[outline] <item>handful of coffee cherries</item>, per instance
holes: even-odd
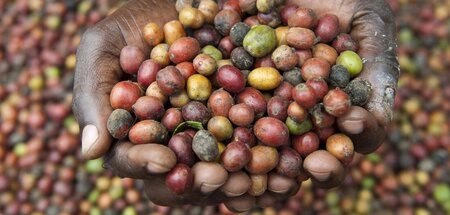
[[[108,119],[107,127],[111,135],[117,139],[128,138],[133,144],[153,144],[161,150],[169,151],[172,156],[158,159],[165,164],[151,173],[166,174],[166,185],[176,195],[201,187],[193,183],[195,177],[212,177],[212,173],[221,175],[240,174],[249,181],[250,187],[236,187],[236,193],[260,196],[266,192],[272,173],[301,182],[313,176],[307,169],[311,162],[323,162],[324,166],[335,161],[347,166],[354,157],[354,147],[350,138],[339,132],[335,119],[346,114],[352,105],[364,106],[370,98],[372,91],[371,83],[357,77],[363,67],[362,61],[356,52],[359,47],[349,34],[340,33],[338,17],[329,13],[319,18],[313,10],[292,5],[286,5],[281,0],[242,0],[226,3],[220,8],[214,0],[188,1],[179,0],[176,5],[180,20],[169,21],[163,26],[150,22],[142,29],[143,37],[151,48],[150,60],[137,46],[125,46],[120,53],[120,64],[127,77],[112,88],[109,101],[114,110]],[[200,168],[204,174],[194,176],[192,168]],[[321,154],[323,160],[309,159],[313,154]],[[215,186],[201,192],[208,193],[221,188]],[[222,176],[223,180],[217,183],[225,186],[231,186]]]

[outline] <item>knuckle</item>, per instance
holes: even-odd
[[[102,39],[106,36],[104,32],[98,27],[96,26],[92,26],[94,27],[89,27],[84,33],[82,37],[80,42],[80,46],[84,46],[83,45],[92,41],[102,41]],[[78,48],[79,51],[82,48]]]

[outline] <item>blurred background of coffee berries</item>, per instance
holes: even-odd
[[[0,4],[0,211],[4,214],[120,214],[126,215],[143,214],[231,214],[223,205],[214,207],[187,206],[172,208],[158,206],[148,201],[142,191],[143,184],[139,181],[115,177],[112,173],[104,170],[102,159],[83,161],[80,155],[79,127],[71,111],[72,92],[76,49],[83,32],[113,11],[126,1],[112,0],[2,0]],[[315,188],[309,180],[303,183],[299,192],[292,198],[265,209],[254,208],[249,214],[391,214],[450,214],[450,70],[450,2],[442,0],[421,1],[405,0],[389,0],[397,18],[398,32],[398,55],[402,73],[400,77],[395,105],[396,114],[385,143],[376,152],[364,157],[356,155],[351,164],[352,168],[343,184],[338,188],[327,191]]]

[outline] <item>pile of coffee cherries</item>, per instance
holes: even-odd
[[[167,173],[166,182],[169,189],[178,195],[190,190],[195,177],[190,168],[201,168],[208,172],[208,167],[219,169],[222,174],[236,173],[247,174],[255,186],[251,186],[247,193],[254,196],[262,195],[266,191],[268,174],[272,172],[301,181],[308,179],[308,164],[318,160],[307,159],[318,153],[329,161],[348,165],[353,159],[354,147],[350,138],[338,131],[335,118],[345,115],[352,105],[364,106],[371,97],[371,84],[357,77],[363,66],[361,58],[357,54],[357,43],[347,34],[340,33],[338,17],[329,13],[319,17],[313,10],[292,5],[285,5],[283,1],[265,0],[226,1],[221,7],[213,0],[203,0],[198,3],[187,1],[178,1],[176,6],[180,18],[161,25],[151,22],[142,29],[143,37],[152,49],[149,60],[137,46],[125,46],[120,53],[120,64],[128,79],[117,83],[111,91],[110,100],[113,111],[108,119],[107,127],[111,135],[117,139],[128,138],[133,144],[151,144],[159,149],[173,152],[173,157],[163,158],[169,168],[160,169],[154,173],[160,174]]]

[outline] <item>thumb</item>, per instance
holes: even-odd
[[[106,53],[102,51],[103,47],[108,47],[106,38],[101,31],[94,29],[89,29],[83,36],[77,51],[77,62],[75,72],[73,102],[72,109],[81,129],[82,154],[85,159],[94,159],[102,156],[109,149],[112,139],[106,127],[108,118],[112,110],[109,99],[109,94],[115,83],[119,80],[121,73],[118,56]],[[116,51],[120,54],[120,48]]]
[[[112,109],[109,104],[109,96],[100,94],[91,90],[81,90],[88,85],[79,84],[75,87],[74,91],[73,110],[82,131],[81,135],[82,153],[84,159],[94,159],[102,156],[109,149],[112,139],[106,128],[107,121]]]
[[[393,106],[397,82],[399,74],[399,65],[396,56],[396,29],[394,17],[389,5],[386,1],[372,1],[367,0],[358,2],[355,7],[355,13],[353,17],[351,36],[358,42],[359,48],[358,53],[364,61],[364,68],[359,77],[363,78],[371,83],[373,88],[372,95],[366,107],[374,116],[382,128],[391,122],[393,114]]]

